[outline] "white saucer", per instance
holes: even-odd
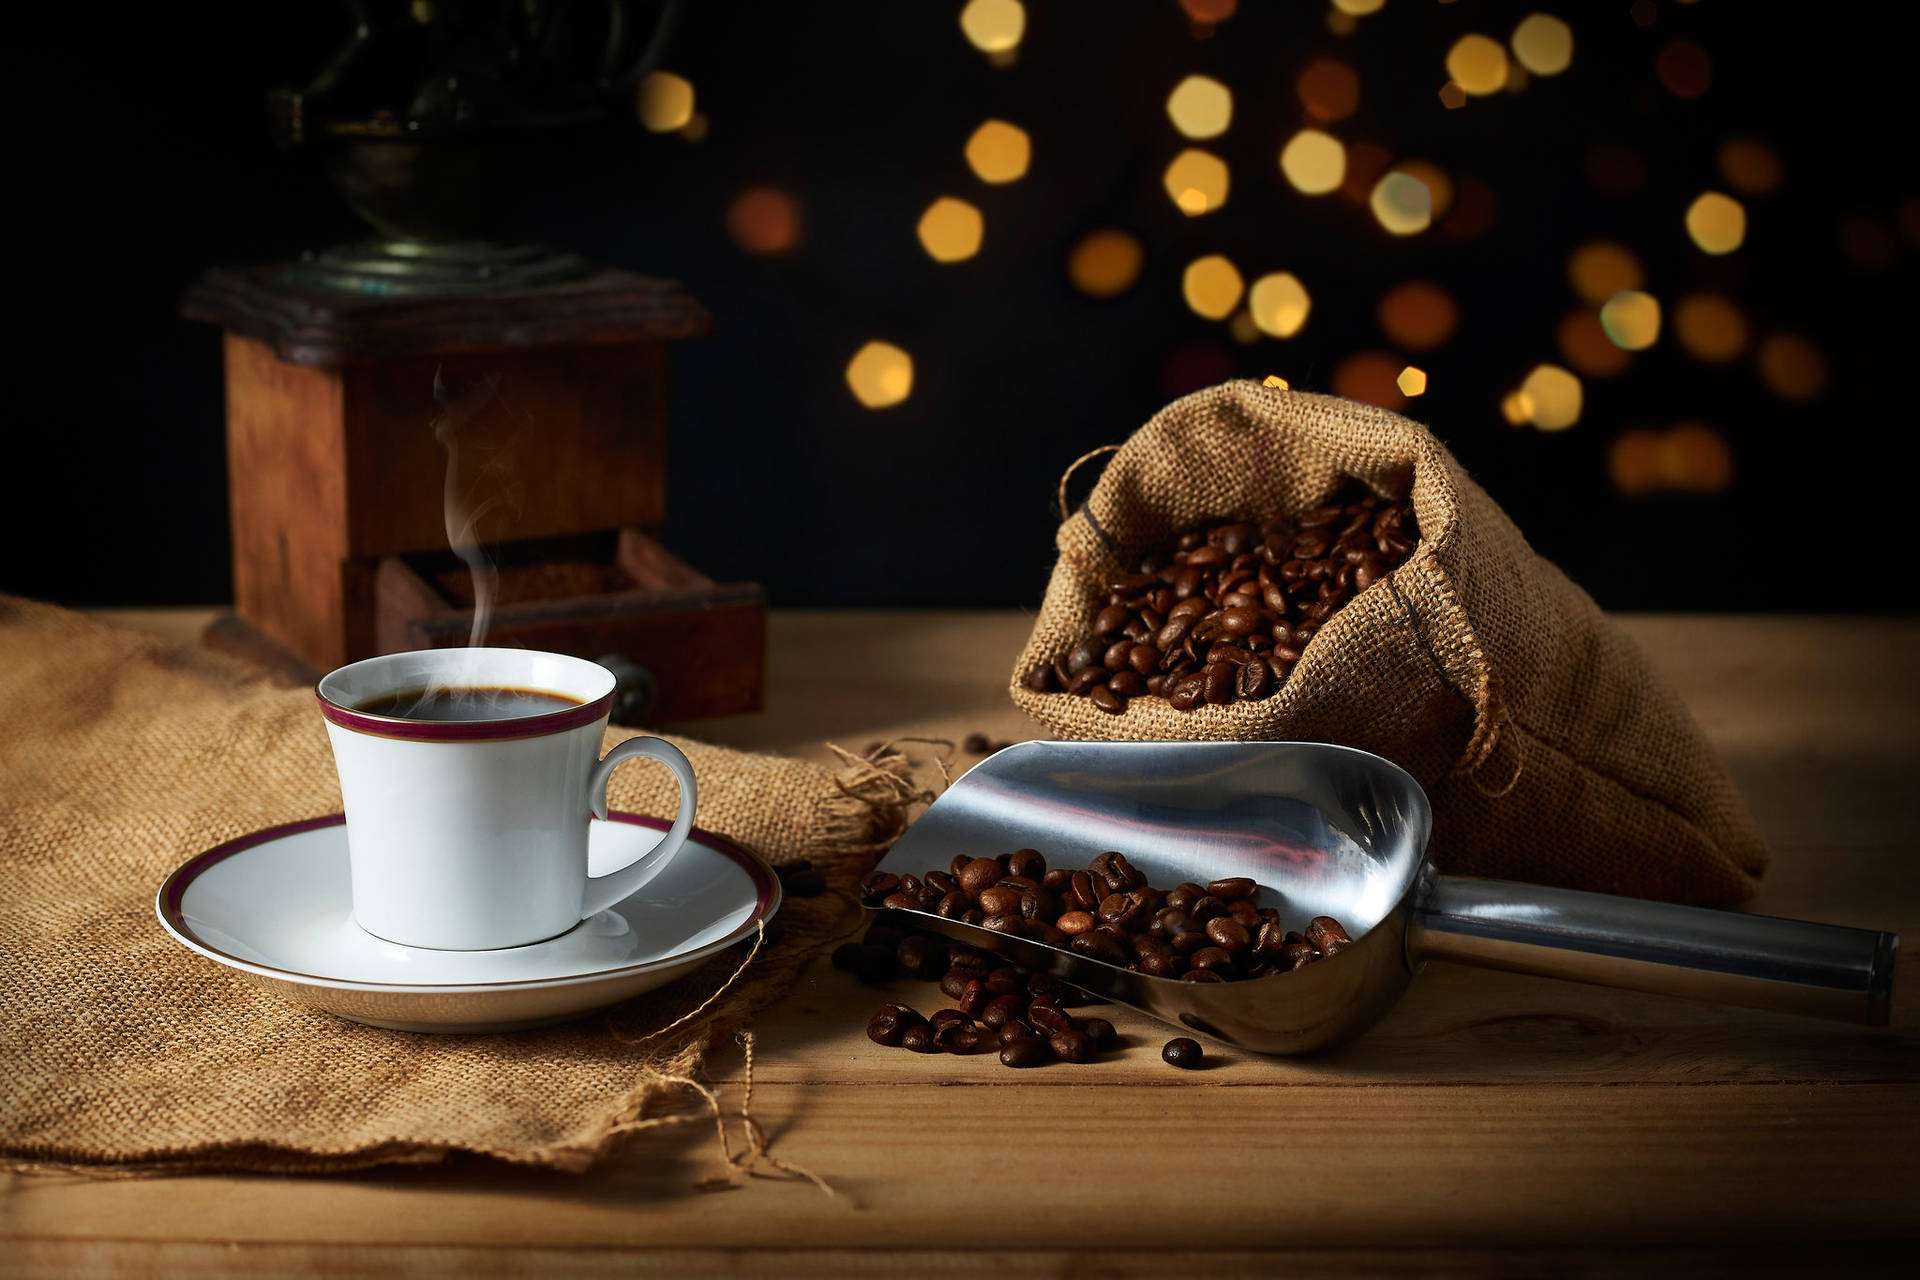
[[[189,948],[298,1003],[371,1025],[409,1031],[489,1033],[559,1022],[661,986],[753,932],[777,910],[782,894],[768,866],[725,839],[695,828],[680,853],[638,894],[551,940],[509,949],[471,953],[404,947],[367,934],[352,921],[345,819],[338,815],[258,831],[201,853],[170,874],[157,893],[156,912],[167,931]],[[590,873],[605,874],[656,845],[667,822],[618,812],[590,825]]]

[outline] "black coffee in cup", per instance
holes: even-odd
[[[367,714],[422,721],[453,722],[516,719],[563,710],[581,705],[581,700],[567,695],[539,689],[496,686],[448,686],[384,694],[359,704],[353,709]]]

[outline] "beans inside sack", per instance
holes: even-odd
[[[1289,520],[1226,522],[1188,531],[1166,549],[1141,559],[1135,572],[1114,579],[1091,632],[1066,655],[1031,669],[1025,681],[1034,692],[1061,692],[1088,697],[1101,710],[1118,716],[1135,697],[1162,697],[1177,710],[1265,699],[1280,689],[1315,633],[1335,611],[1406,560],[1417,544],[1418,532],[1409,501],[1383,498],[1368,491]]]

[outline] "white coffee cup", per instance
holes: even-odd
[[[361,928],[393,943],[444,950],[488,950],[528,944],[564,934],[585,918],[637,892],[665,866],[686,841],[696,807],[696,778],[683,752],[658,738],[632,738],[598,755],[615,691],[614,675],[596,663],[564,655],[524,649],[469,648],[403,652],[349,664],[323,677],[315,688],[332,746],[344,799],[354,919]],[[589,815],[606,817],[606,784],[615,765],[638,756],[660,761],[673,771],[680,791],[676,821],[659,843],[629,865],[603,876],[588,876]],[[546,708],[490,719],[420,719],[388,709],[365,711],[402,694],[440,688],[529,691],[553,696]]]

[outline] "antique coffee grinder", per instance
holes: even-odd
[[[350,37],[306,87],[273,94],[273,117],[282,142],[316,152],[373,237],[286,263],[210,271],[185,296],[183,314],[223,328],[236,614],[210,640],[276,655],[317,671],[381,652],[469,644],[481,609],[487,643],[546,648],[604,660],[623,678],[616,719],[672,720],[758,710],[763,696],[765,598],[757,584],[716,584],[655,541],[666,508],[666,344],[704,333],[710,317],[674,283],[592,264],[569,252],[505,239],[517,193],[535,185],[553,138],[627,105],[664,48],[678,0],[356,0]]]

